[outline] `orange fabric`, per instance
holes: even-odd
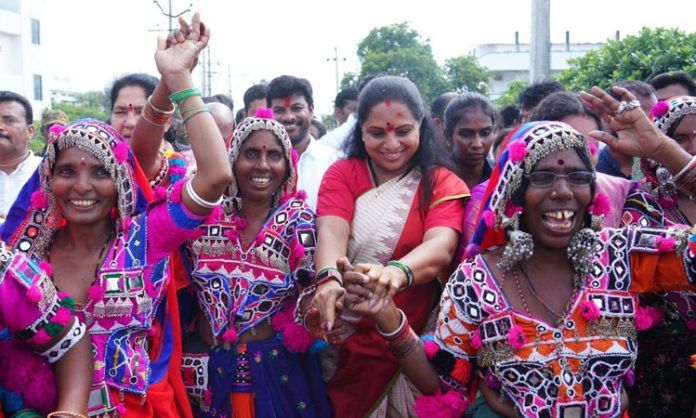
[[[254,397],[253,393],[247,393],[235,392],[230,394],[230,398],[232,407],[232,414],[231,418],[255,418],[254,401]]]
[[[637,253],[631,254],[630,258],[632,271],[631,291],[636,293],[653,292],[662,292],[676,290],[693,290],[694,286],[689,284],[685,272],[681,254],[672,252],[659,254]]]

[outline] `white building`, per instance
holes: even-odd
[[[507,90],[508,86],[513,82],[519,80],[529,81],[530,63],[530,44],[522,44],[518,42],[505,44],[482,44],[477,46],[474,51],[480,65],[489,69],[494,74],[490,87],[489,97],[496,99]],[[573,43],[567,42],[559,44],[552,43],[551,47],[550,68],[552,77],[560,72],[569,68],[568,60],[584,55],[587,51],[599,49],[604,43]]]
[[[46,0],[0,0],[0,90],[10,90],[21,94],[27,98],[32,105],[35,119],[39,119],[44,108],[50,105],[50,76],[48,72],[48,49],[45,44],[46,39],[44,28],[46,13]]]

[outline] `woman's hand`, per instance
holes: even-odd
[[[615,99],[610,95],[598,87],[592,87],[592,93],[580,92],[581,96],[587,105],[602,118],[611,131],[615,132],[618,136],[614,136],[609,133],[600,131],[592,131],[589,136],[605,143],[619,153],[636,157],[654,157],[661,154],[666,142],[667,138],[648,118],[643,112],[640,105],[636,105],[638,99],[629,91],[620,87],[613,87],[614,92],[621,96],[621,101]]]
[[[155,59],[158,71],[165,79],[170,76],[184,73],[189,74],[191,70],[195,67],[200,51],[206,47],[210,36],[210,30],[201,21],[198,13],[195,12],[189,25],[182,19],[179,20],[181,27],[165,38],[159,38]],[[173,92],[178,90],[170,88]]]
[[[407,282],[406,275],[399,268],[391,266],[384,266],[380,264],[366,264],[360,263],[355,266],[356,270],[362,271],[369,281],[364,286],[372,291],[372,296],[369,301],[370,306],[382,306],[390,302],[397,292],[406,286]]]
[[[342,300],[346,291],[340,284],[333,280],[330,280],[317,287],[316,292],[310,304],[310,308],[315,308],[319,314],[319,326],[313,331],[309,331],[317,338],[324,338],[324,332],[330,332],[336,323],[337,311],[340,312],[342,305]]]

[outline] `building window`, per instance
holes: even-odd
[[[31,27],[32,39],[32,43],[36,45],[40,45],[40,21],[36,19],[31,19]]]
[[[43,95],[42,76],[40,75],[33,75],[34,89],[34,100],[38,101],[42,101],[43,99]]]

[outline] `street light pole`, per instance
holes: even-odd
[[[335,64],[335,75],[336,91],[338,95],[339,89],[339,60],[338,51],[336,46],[334,49],[334,57],[332,58],[327,58],[326,61],[328,62],[333,60]],[[345,63],[346,59],[345,57],[341,58],[340,59],[342,59]]]

